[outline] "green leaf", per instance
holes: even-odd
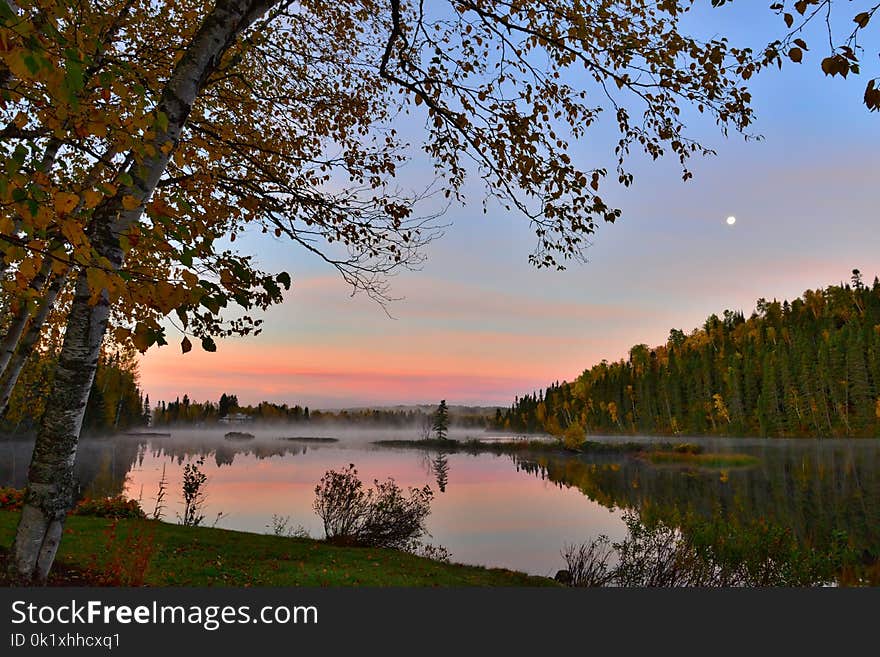
[[[202,347],[204,351],[211,352],[216,352],[217,348],[215,343],[211,337],[203,337],[201,341]]]
[[[23,61],[30,73],[35,75],[39,70],[39,64],[35,57],[31,54],[23,56]]]
[[[82,90],[84,86],[83,73],[82,68],[80,63],[74,60],[68,60],[66,64],[66,85],[69,91],[73,94],[75,94]]]
[[[286,272],[281,272],[276,276],[276,280],[284,286],[285,290],[289,290],[291,285],[291,279],[290,275]]]
[[[21,144],[18,144],[15,149],[12,155],[12,160],[20,166],[22,165],[28,153],[27,149]]]

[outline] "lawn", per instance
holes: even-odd
[[[147,520],[113,520],[72,515],[67,521],[64,536],[50,583],[66,585],[229,586],[236,587],[259,586],[539,586],[556,585],[553,580],[513,571],[443,563],[394,550],[335,546],[318,540],[281,537],[210,528],[193,528]],[[4,561],[12,542],[19,514],[11,511],[0,511],[0,550]],[[4,567],[0,573],[0,584],[8,585]]]

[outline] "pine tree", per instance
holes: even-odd
[[[448,408],[445,400],[442,399],[435,413],[434,419],[433,430],[436,437],[440,440],[446,440],[448,432]]]
[[[689,335],[678,329],[671,331],[667,343],[652,350],[637,344],[624,361],[597,363],[571,383],[555,384],[540,392],[519,397],[501,419],[506,426],[519,431],[544,430],[562,438],[576,422],[587,432],[630,432],[680,434],[723,433],[729,435],[805,436],[880,435],[880,279],[868,287],[854,270],[851,283],[806,292],[793,302],[759,299],[755,312],[747,320],[741,311],[724,311],[723,320],[714,315]]]

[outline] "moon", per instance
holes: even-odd
[[[736,217],[731,215],[726,218],[726,221],[727,225],[732,226],[736,223]]]

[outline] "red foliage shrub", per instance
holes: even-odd
[[[136,500],[126,498],[121,495],[113,497],[89,499],[85,498],[79,502],[71,513],[77,515],[110,518],[146,519],[145,514]]]
[[[100,554],[91,555],[89,566],[95,584],[101,586],[144,586],[145,579],[155,548],[155,523],[147,522],[127,523],[120,528],[118,517],[112,521],[104,531],[105,545]]]
[[[23,504],[25,489],[17,489],[10,487],[0,487],[0,510],[7,510],[11,511],[20,510]]]

